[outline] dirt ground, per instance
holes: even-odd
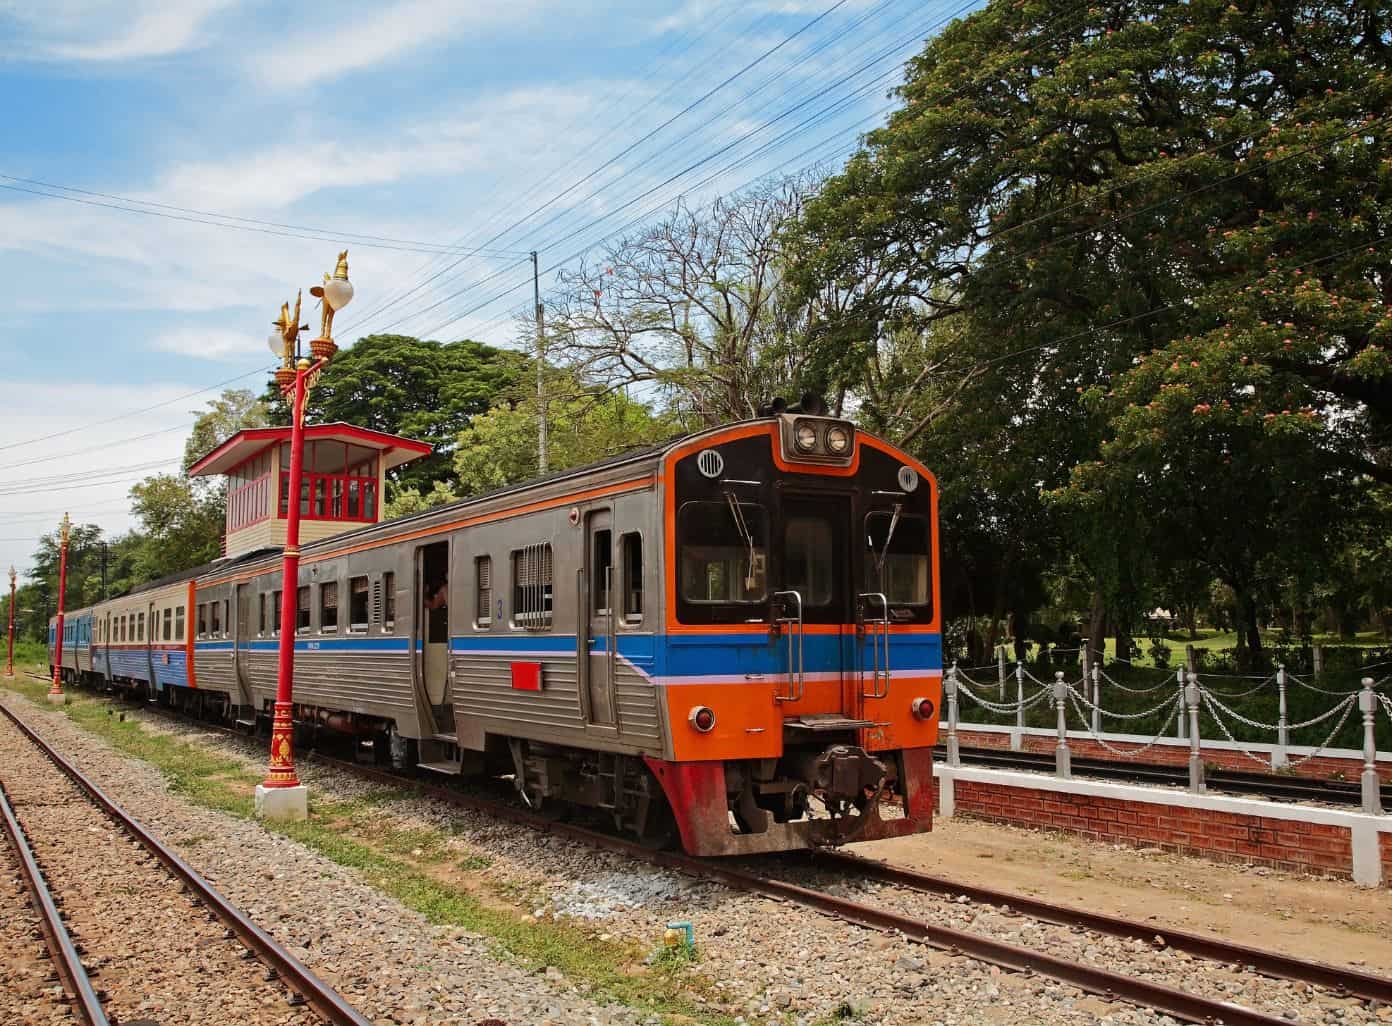
[[[853,846],[856,853],[968,883],[1155,923],[1158,929],[1167,925],[1314,960],[1392,974],[1392,891],[1358,887],[1350,882],[1289,874],[1274,870],[1221,864],[1151,849],[1131,849],[1069,836],[954,817],[935,820],[934,832]]]

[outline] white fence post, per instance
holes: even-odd
[[[1206,794],[1206,786],[1203,761],[1200,749],[1199,710],[1200,697],[1196,674],[1190,671],[1187,678],[1187,685],[1182,693],[1187,711],[1190,737],[1189,776],[1189,790],[1197,794]]]
[[[1362,680],[1362,690],[1359,696],[1359,706],[1362,713],[1364,729],[1363,748],[1364,764],[1361,777],[1362,809],[1365,813],[1380,815],[1383,811],[1381,800],[1381,785],[1376,765],[1375,716],[1378,700],[1373,690],[1373,678],[1365,676]]]
[[[1185,671],[1184,667],[1179,667],[1176,672],[1176,679],[1181,703],[1185,702]],[[1177,718],[1176,727],[1176,738],[1183,740],[1186,736],[1186,716],[1182,710],[1181,713]]]
[[[1091,669],[1091,685],[1093,706],[1091,716],[1092,730],[1094,734],[1100,735],[1102,731],[1100,700],[1100,666],[1094,663]]]
[[[1003,704],[1006,694],[1006,683],[1007,675],[1005,645],[1000,645],[997,649],[997,658],[999,693],[999,699]]]
[[[944,685],[947,699],[948,715],[948,732],[946,746],[947,765],[955,767],[960,766],[960,751],[958,733],[959,708],[958,701],[957,663],[953,662]]]
[[[1017,752],[1022,750],[1025,720],[1024,697],[1024,674],[1022,661],[1017,661],[1016,671],[1017,695],[1017,703],[1015,724],[1010,734],[1010,749]]]
[[[1312,668],[1313,676],[1318,677],[1323,673],[1324,668],[1323,649],[1321,645],[1317,644],[1313,646],[1312,655]]]
[[[1279,704],[1278,715],[1277,743],[1271,754],[1271,766],[1273,770],[1286,769],[1289,765],[1288,751],[1289,741],[1287,687],[1285,666],[1279,663],[1276,676],[1278,688],[1278,700]]]
[[[1064,679],[1065,675],[1063,671],[1056,671],[1053,689],[1053,694],[1056,705],[1057,715],[1056,774],[1060,779],[1071,779],[1071,756],[1067,736],[1066,702],[1068,686]]]

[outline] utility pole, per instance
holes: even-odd
[[[545,338],[543,308],[539,293],[538,251],[531,251],[530,256],[533,267],[535,319],[536,325],[537,357],[538,444],[538,469],[540,474],[546,474],[548,467],[547,408],[544,391],[545,355]]]

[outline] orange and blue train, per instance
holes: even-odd
[[[299,577],[287,594],[278,549],[260,550],[193,569],[67,616],[63,675],[254,728],[266,728],[274,698],[282,603],[296,603],[294,716],[300,730],[341,735],[363,756],[442,775],[507,775],[530,806],[589,806],[652,844],[675,839],[693,855],[768,852],[900,835],[930,829],[942,667],[936,479],[902,450],[810,404],[691,435],[420,513],[349,530],[304,546]]]

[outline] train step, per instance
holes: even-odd
[[[783,726],[786,731],[803,731],[813,733],[835,732],[868,728],[875,726],[874,721],[849,718],[839,714],[812,714],[785,720]]]
[[[433,772],[449,775],[459,775],[461,771],[461,766],[459,760],[442,760],[431,762],[422,762],[417,764],[419,768]]]

